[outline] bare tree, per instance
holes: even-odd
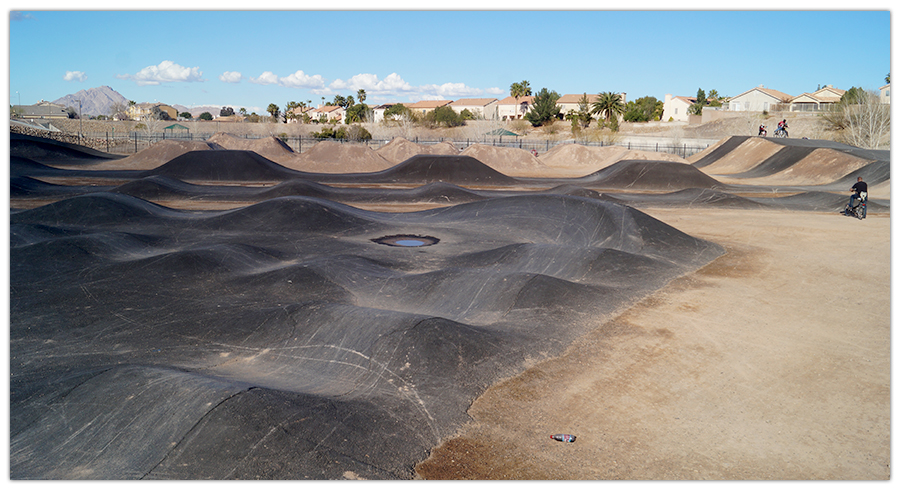
[[[843,101],[824,113],[822,117],[829,129],[836,132],[836,140],[856,147],[873,149],[882,147],[890,144],[890,106],[880,102],[878,93],[872,91],[859,92],[853,100]]]
[[[119,120],[123,120],[127,119],[127,112],[128,104],[125,102],[113,102],[110,106],[110,115],[111,119]]]

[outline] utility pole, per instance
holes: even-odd
[[[79,140],[79,144],[83,145],[83,129],[82,108],[82,100],[78,99],[79,105],[79,119],[80,127]]]

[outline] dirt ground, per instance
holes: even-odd
[[[474,420],[416,468],[424,479],[719,479],[723,480],[804,479],[890,480],[890,217],[872,214],[864,222],[832,213],[685,210],[646,210],[651,215],[687,233],[722,244],[728,253],[700,270],[675,281],[574,343],[563,356],[538,363],[522,374],[493,386],[469,410]],[[553,432],[577,435],[575,443],[561,443],[548,438]]]

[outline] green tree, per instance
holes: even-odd
[[[204,112],[199,115],[199,119],[202,120],[209,121],[213,120],[213,116],[208,112]]]
[[[286,104],[284,115],[284,121],[286,124],[288,120],[294,121],[300,118],[298,114],[294,110],[297,108],[301,108],[302,104],[295,101],[291,101]]]
[[[367,121],[368,117],[368,111],[369,109],[367,105],[361,103],[348,107],[345,113],[345,123],[356,123],[363,122]]]
[[[515,98],[516,104],[516,110],[515,117],[518,117],[519,103],[519,97],[531,96],[532,92],[529,81],[523,80],[524,81],[512,83],[510,87],[510,95]]]
[[[191,114],[191,113],[185,111],[185,112],[180,113],[178,116],[184,119],[191,119],[193,118]]]
[[[863,101],[865,101],[868,95],[867,91],[859,87],[852,87],[843,94],[840,99],[840,103],[845,104],[858,104]]]
[[[598,99],[593,103],[592,107],[593,113],[597,114],[603,118],[607,123],[613,125],[617,129],[618,116],[624,112],[624,105],[620,95],[612,92],[602,92],[598,94]]]
[[[461,117],[465,120],[473,120],[477,119],[476,115],[471,112],[467,107],[460,112],[460,117]]]
[[[358,89],[357,94],[357,99],[360,103],[364,103],[365,100],[367,95],[366,96],[366,91],[363,89]]]
[[[628,102],[625,106],[625,111],[623,115],[623,120],[631,122],[643,122],[659,120],[663,111],[664,103],[651,96],[647,96]]]
[[[588,128],[593,119],[590,100],[584,92],[583,95],[578,102],[578,110],[571,110],[566,116],[567,119],[571,121],[574,129],[576,125],[582,128]]]
[[[511,84],[510,89],[510,95],[518,100],[519,97],[530,96],[532,92],[529,81],[525,80],[519,82],[515,82]]]
[[[336,95],[335,95],[331,103],[331,105],[346,108],[348,107],[347,99],[343,96],[342,96],[338,94]]]
[[[695,102],[688,108],[688,114],[695,115],[702,115],[702,109],[706,104],[706,96],[705,92],[702,88],[698,88],[698,90]]]
[[[546,88],[542,88],[537,94],[534,99],[533,107],[525,116],[534,127],[540,126],[547,122],[559,117],[561,110],[556,104],[560,96],[556,91],[550,91]]]
[[[272,119],[273,122],[277,121],[278,116],[280,112],[280,110],[279,106],[273,103],[270,103],[267,108],[267,112],[271,115]]]
[[[435,109],[435,110],[427,112],[423,120],[426,126],[433,128],[442,126],[453,127],[465,125],[465,120],[449,106],[443,106]]]
[[[421,114],[416,112],[401,104],[393,105],[385,111],[384,116],[385,121],[406,122],[418,122],[421,118]]]

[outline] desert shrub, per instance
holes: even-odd
[[[521,135],[525,134],[527,130],[531,125],[527,120],[517,119],[509,122],[509,128],[515,133]]]
[[[370,140],[372,137],[371,133],[366,129],[359,125],[353,125],[349,128],[342,126],[337,128],[331,127],[326,127],[318,132],[313,132],[309,135],[314,138],[320,138],[344,140]]]

